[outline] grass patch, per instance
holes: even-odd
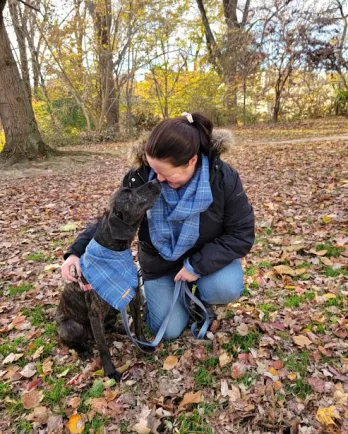
[[[237,357],[240,349],[243,352],[249,352],[250,349],[256,347],[256,346],[261,338],[261,333],[257,331],[250,332],[245,336],[241,336],[237,334],[233,334],[229,343],[222,344],[222,348],[226,350],[229,354],[233,354],[234,357]]]
[[[29,345],[28,354],[30,355],[34,354],[37,349],[41,347],[43,347],[43,351],[41,355],[41,357],[45,357],[51,355],[52,351],[55,346],[55,344],[50,342],[46,342],[42,336],[41,336],[36,339]]]
[[[175,432],[182,434],[195,433],[213,434],[214,432],[212,427],[212,423],[207,420],[207,416],[211,415],[217,405],[211,405],[199,404],[197,408],[194,408],[192,412],[187,412],[179,416],[178,420],[175,423]],[[220,409],[221,405],[225,406],[224,404],[218,403]],[[170,424],[169,428],[172,429],[172,424]]]
[[[203,365],[207,368],[216,368],[219,362],[219,358],[217,357],[211,357],[209,358],[203,362]]]
[[[325,276],[329,277],[333,277],[333,278],[337,277],[341,274],[346,275],[348,275],[348,270],[340,269],[334,269],[331,267],[326,267],[325,266],[324,271]]]
[[[11,297],[16,296],[16,295],[25,293],[33,289],[33,285],[29,284],[21,284],[23,285],[15,286],[9,286],[8,289],[9,294]]]
[[[44,312],[42,307],[38,306],[33,309],[30,309],[32,310],[26,308],[22,310],[22,314],[26,317],[30,319],[31,323],[36,327],[40,326],[45,320],[45,317]]]
[[[203,367],[199,367],[196,371],[194,375],[195,385],[196,383],[197,388],[204,387],[213,387],[214,385],[214,380],[213,376],[209,373],[207,369]]]
[[[269,304],[265,303],[267,304],[263,304],[259,305],[259,309],[264,313],[264,317],[263,317],[262,321],[267,322],[270,320],[270,313],[273,312],[277,311],[277,306]]]
[[[245,270],[245,274],[248,276],[253,276],[255,273],[257,269],[257,267],[255,266],[251,266],[253,267],[248,268]]]
[[[285,299],[284,304],[285,307],[299,307],[300,303],[304,301],[302,297],[298,295],[292,295]]]
[[[45,259],[44,255],[41,253],[30,253],[26,258],[26,260],[30,261],[39,262],[43,262]]]
[[[331,298],[326,301],[326,306],[332,306],[341,307],[343,306],[344,298],[342,295],[337,295],[336,298]]]
[[[71,393],[71,388],[65,386],[65,380],[63,379],[56,380],[50,379],[50,383],[55,383],[53,389],[50,391],[45,393],[45,396],[44,401],[48,404],[52,405],[53,404],[59,404],[62,398],[63,398],[67,396]]]
[[[330,258],[331,257],[335,257],[335,258],[339,257],[344,250],[344,248],[342,247],[335,247],[331,245],[333,244],[327,243],[323,244],[320,244],[316,246],[316,251],[327,250],[327,253],[324,255]]]

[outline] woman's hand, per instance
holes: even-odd
[[[80,262],[80,258],[78,256],[71,254],[65,261],[62,266],[61,271],[62,276],[65,280],[70,281],[77,282],[77,280],[71,273],[71,268],[74,267],[78,276],[81,276]]]
[[[196,281],[198,278],[198,277],[192,274],[184,267],[177,273],[177,274],[174,279],[176,281],[180,280],[190,282]]]

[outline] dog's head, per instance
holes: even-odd
[[[119,240],[131,240],[134,236],[147,210],[151,208],[159,196],[161,191],[161,185],[156,179],[136,188],[121,188],[112,196],[110,204],[110,211],[108,215],[108,223],[112,237]]]

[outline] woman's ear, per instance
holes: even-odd
[[[189,160],[188,165],[188,166],[192,166],[196,164],[198,159],[198,155],[197,154],[195,155]]]

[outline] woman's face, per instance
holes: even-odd
[[[170,187],[174,189],[177,189],[185,185],[193,176],[198,158],[198,156],[196,155],[190,159],[187,165],[176,167],[171,164],[168,160],[163,160],[152,158],[146,155],[149,166],[153,169],[157,176],[158,182],[167,182]]]

